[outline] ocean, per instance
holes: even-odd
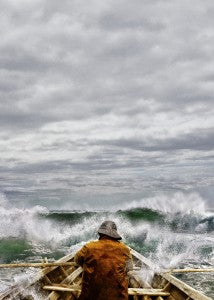
[[[50,210],[45,207],[39,206],[24,209],[13,206],[3,197],[0,203],[0,263],[23,262],[39,262],[46,257],[51,262],[70,252],[75,252],[88,241],[97,239],[97,229],[104,220],[112,220],[116,222],[119,232],[122,236],[125,243],[153,261],[159,269],[178,268],[206,268],[213,267],[214,261],[214,212],[206,210],[202,200],[198,200],[194,203],[183,200],[168,202],[160,198],[138,202],[132,202],[127,206],[96,211],[92,209],[82,210]],[[176,276],[207,295],[214,298],[214,278],[213,273],[193,273],[191,274],[182,274]],[[0,269],[0,292],[15,284],[22,284],[37,272],[33,269]]]

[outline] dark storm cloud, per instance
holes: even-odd
[[[109,187],[109,194],[116,192],[115,186],[124,188],[140,192],[140,183],[148,175],[148,186],[162,187],[165,191],[168,185],[181,188],[183,175],[177,171],[181,166],[189,176],[184,177],[183,188],[195,188],[207,175],[209,184],[211,184],[210,168],[212,163],[214,132],[213,114],[214,72],[213,12],[214,6],[212,0],[170,1],[102,1],[94,0],[88,2],[72,0],[20,1],[10,0],[0,4],[1,17],[0,22],[0,128],[1,170],[9,173],[9,182],[14,182],[12,174],[47,174],[46,188],[54,186],[57,180],[52,178],[52,173],[70,174],[73,172],[86,180],[86,185],[80,185],[81,179],[76,180],[78,185],[87,187],[89,172],[94,172],[93,180],[98,182],[94,193],[102,192],[100,186]],[[192,167],[197,169],[198,182],[188,167],[190,163]],[[157,168],[156,179],[151,173],[153,168]],[[170,179],[173,173],[177,174],[173,184]],[[161,180],[161,174],[166,170],[165,179]],[[58,188],[63,190],[63,184],[57,176],[60,183]],[[63,178],[64,185],[68,187],[67,178]],[[119,180],[122,170],[125,175]],[[143,178],[138,175],[143,170]],[[106,174],[99,177],[99,172]],[[21,187],[24,183],[20,183],[16,184]]]
[[[203,40],[203,30],[210,27],[210,18],[205,9],[209,8],[209,3],[192,11],[192,17],[197,16],[196,22],[191,20],[188,27],[186,17],[178,14],[169,3],[157,2],[150,4],[146,1],[144,3],[137,1],[131,5],[128,1],[124,6],[120,1],[116,4],[110,2],[102,5],[94,2],[96,9],[86,7],[81,10],[75,1],[69,3],[65,0],[62,5],[54,1],[37,4],[30,2],[25,6],[22,2],[19,6],[11,0],[3,9],[3,23],[11,27],[9,38],[3,39],[1,50],[1,66],[4,71],[18,72],[17,77],[22,76],[31,77],[33,73],[37,74],[30,83],[24,81],[19,90],[19,96],[15,87],[8,96],[4,94],[2,99],[22,97],[27,98],[28,108],[40,114],[41,108],[38,102],[42,101],[47,117],[47,123],[52,121],[50,106],[57,105],[58,115],[62,111],[67,113],[60,115],[61,120],[72,118],[76,115],[81,118],[81,106],[83,110],[85,118],[109,112],[113,108],[115,101],[121,106],[129,106],[131,97],[134,102],[140,97],[151,97],[165,109],[164,101],[168,101],[171,109],[197,101],[203,102],[213,98],[208,90],[202,88],[203,80],[199,81],[192,68],[197,66],[203,78],[205,70],[201,72],[201,60],[206,67],[206,61],[209,57],[209,53],[203,43],[198,44],[198,34]],[[38,93],[38,98],[34,99],[34,94],[44,88],[48,88],[42,95]],[[185,61],[190,62],[196,55],[198,60],[192,64],[185,66]],[[107,108],[100,107],[99,102],[103,99],[110,104],[104,104]],[[83,108],[88,106],[88,100],[93,107],[93,112]],[[189,6],[183,8],[187,15],[191,12]],[[186,40],[189,36],[191,31],[191,44],[186,44]],[[19,102],[19,106],[15,104],[14,108],[21,109],[23,104]],[[182,74],[187,77],[186,82],[178,76]],[[200,23],[202,24],[201,33],[197,31]],[[183,20],[184,24],[176,23]],[[22,117],[26,118],[25,110]],[[75,114],[71,113],[75,107]],[[172,16],[167,14],[172,11]],[[52,91],[53,86],[57,89]],[[185,74],[190,69],[189,74]],[[73,85],[73,89],[68,88]],[[38,127],[42,123],[38,122]]]
[[[109,141],[103,141],[99,143],[101,143],[109,145],[128,148],[136,150],[147,151],[167,151],[184,150],[188,149],[189,150],[197,150],[201,151],[206,150],[214,150],[214,133],[213,129],[206,129],[204,130],[199,130],[190,134],[179,136],[175,138],[167,138],[163,140],[150,138],[149,143],[140,139],[121,139]]]
[[[10,129],[15,130],[19,129],[19,131],[23,130],[24,131],[37,127],[49,121],[53,121],[56,119],[49,116],[47,117],[46,115],[41,113],[40,115],[33,113],[24,114],[23,112],[19,112],[15,111],[15,112],[12,111],[7,113],[7,115],[3,114],[5,113],[0,113],[0,125],[4,131],[4,129]]]

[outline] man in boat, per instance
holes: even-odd
[[[132,269],[132,261],[130,251],[128,247],[120,241],[123,238],[118,234],[116,224],[111,221],[104,221],[98,229],[99,241],[90,242],[83,246],[77,253],[74,259],[77,264],[83,267],[82,289],[79,300],[128,300],[128,283],[127,272]]]

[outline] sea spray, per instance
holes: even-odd
[[[27,243],[30,247],[30,249],[23,248],[22,252],[16,252],[6,261],[39,261],[42,257],[47,256],[51,260],[56,259],[67,253],[75,252],[83,245],[90,240],[97,239],[97,230],[99,226],[104,220],[109,219],[115,221],[118,226],[118,231],[122,236],[124,242],[152,260],[160,270],[169,268],[190,266],[197,267],[205,265],[212,264],[214,239],[211,224],[213,217],[210,213],[208,217],[203,199],[196,194],[186,194],[176,193],[170,197],[162,195],[159,197],[155,197],[137,202],[130,202],[129,207],[124,205],[123,210],[114,208],[112,211],[49,211],[46,207],[37,206],[27,209],[23,209],[12,206],[5,197],[0,198],[0,217],[1,221],[0,226],[0,243],[6,245],[3,249],[2,257],[7,255],[9,247],[14,243]],[[6,285],[7,287],[13,276],[6,276],[6,272],[0,270],[0,286]],[[15,270],[17,276],[15,280],[19,281],[19,277],[24,275],[26,271]],[[141,274],[142,278],[150,275],[141,270]],[[206,288],[211,295],[208,282]],[[203,230],[200,229],[204,223]],[[206,273],[204,277],[206,280]]]
[[[144,199],[131,201],[123,204],[123,210],[127,210],[137,208],[147,208],[151,209],[155,211],[163,212],[165,214],[188,213],[193,212],[205,215],[206,211],[206,206],[205,202],[201,196],[197,193],[190,193],[186,194],[179,192],[172,194],[161,194],[151,197]],[[114,207],[117,208],[117,206]]]
[[[6,198],[1,195],[0,198],[0,238],[16,237],[27,238],[31,235],[38,230],[37,218],[38,214],[48,214],[48,209],[44,207],[38,206],[33,207],[29,209],[23,209],[17,208],[11,205],[6,199]]]

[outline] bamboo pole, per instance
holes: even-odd
[[[52,267],[57,266],[63,267],[64,266],[76,266],[78,265],[74,262],[54,262],[50,263],[46,262],[41,262],[43,263],[18,263],[4,264],[0,264],[0,268],[25,268],[29,267],[40,268]],[[214,268],[195,269],[194,269],[188,268],[190,269],[177,269],[167,270],[160,273],[183,273],[200,272],[214,272]]]
[[[200,272],[214,272],[214,268],[200,269],[193,269],[189,268],[191,269],[174,269],[163,272],[166,273],[185,273]]]
[[[49,263],[45,262],[43,263],[20,263],[4,264],[0,264],[0,268],[29,268],[27,267],[42,268],[58,266],[62,267],[65,266],[77,266],[76,263],[72,262],[57,262]]]

